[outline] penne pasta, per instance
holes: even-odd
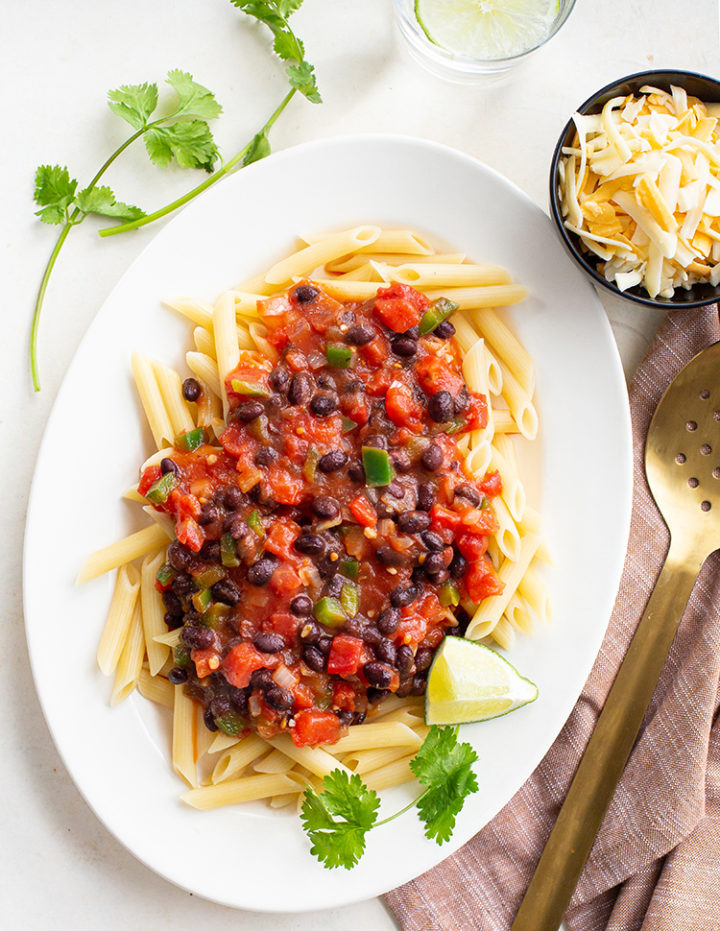
[[[141,671],[144,655],[144,643],[141,614],[139,603],[136,601],[131,620],[117,665],[114,683],[110,701],[110,705],[115,705],[124,700],[134,689]]]
[[[223,806],[267,798],[290,793],[297,794],[299,785],[284,774],[270,775],[262,774],[249,776],[222,783],[189,789],[181,797],[182,801],[197,809],[208,810]]]
[[[118,571],[112,599],[98,648],[97,655],[98,666],[105,675],[111,675],[116,669],[133,616],[140,588],[140,577],[134,565],[122,565]]]
[[[174,685],[172,744],[172,764],[174,769],[191,787],[197,785],[197,774],[196,761],[197,721],[195,711],[196,706],[192,699],[186,696],[182,685]]]
[[[222,398],[222,393],[216,360],[210,356],[203,353],[190,351],[186,353],[186,361],[188,366],[192,372],[208,385],[210,389],[218,398]]]
[[[174,299],[165,300],[164,304],[190,320],[198,326],[208,329],[212,329],[213,310],[211,305],[204,301],[190,298],[172,298]]]
[[[196,425],[188,404],[183,397],[181,380],[176,372],[157,362],[153,362],[152,365],[165,409],[169,418],[174,437],[194,429]]]
[[[436,287],[450,288],[472,287],[511,284],[511,278],[506,269],[496,266],[486,266],[467,264],[460,265],[444,263],[431,264],[427,263],[408,263],[397,267],[393,274],[394,280],[423,290]]]
[[[238,365],[240,358],[240,352],[237,342],[235,318],[234,300],[232,292],[225,292],[217,301],[214,308],[213,321],[219,388],[219,395],[222,401],[223,409],[223,418],[227,422],[228,406],[228,400],[225,385],[225,380],[228,376]]]
[[[174,693],[172,684],[166,679],[159,675],[152,675],[144,665],[140,671],[137,681],[137,689],[144,698],[155,703],[171,709],[174,707]]]
[[[371,245],[377,241],[381,231],[379,227],[367,225],[337,233],[329,234],[320,240],[294,253],[272,266],[264,277],[268,284],[281,285],[297,278],[305,277],[318,267],[326,263],[361,247]]]
[[[326,271],[334,273],[346,273],[354,270],[370,261],[381,263],[385,265],[402,265],[410,258],[413,264],[428,263],[461,264],[465,258],[465,253],[432,253],[425,255],[402,253],[385,253],[365,251],[328,262],[325,266]]]
[[[527,535],[522,538],[519,554],[516,560],[505,559],[498,571],[498,575],[504,586],[503,594],[490,596],[479,605],[468,626],[466,636],[470,639],[481,639],[490,634],[504,613],[511,598],[517,588],[535,553],[540,541],[540,537],[533,535]]]
[[[534,406],[528,394],[503,362],[499,362],[503,380],[502,395],[520,432],[525,438],[532,440],[536,438],[538,429],[538,417]]]
[[[527,297],[528,291],[520,284],[505,284],[502,285],[471,287],[445,288],[441,290],[426,290],[426,295],[431,301],[443,297],[454,301],[460,309],[471,309],[514,305]]]
[[[383,252],[413,255],[433,255],[433,249],[415,232],[408,230],[381,230],[378,236],[372,242],[364,244],[353,250],[348,248],[347,252]],[[333,235],[332,233],[307,234],[300,238],[308,244],[317,243]]]
[[[535,371],[534,364],[530,356],[511,331],[494,310],[487,308],[470,311],[480,332],[498,358],[507,368],[530,397],[534,395],[535,383]]]
[[[76,580],[76,584],[82,584],[134,560],[167,544],[168,537],[164,529],[157,525],[151,525],[91,554],[86,560]]]
[[[155,677],[162,668],[169,654],[169,646],[165,643],[158,639],[167,633],[167,627],[164,620],[165,608],[161,597],[155,586],[157,572],[164,561],[166,555],[162,551],[153,557],[146,556],[142,563],[141,574],[141,587],[140,591],[143,629],[150,674]]]
[[[131,364],[136,386],[145,415],[156,445],[158,449],[174,439],[174,433],[151,362],[144,356],[138,353],[132,353]]]

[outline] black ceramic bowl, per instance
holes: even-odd
[[[720,299],[720,286],[714,286],[708,283],[699,283],[688,289],[677,287],[672,298],[651,298],[643,286],[638,285],[621,292],[614,282],[608,281],[596,266],[603,260],[585,249],[579,237],[565,228],[561,212],[558,189],[558,169],[563,147],[571,144],[576,128],[571,118],[566,125],[555,148],[550,171],[550,203],[551,213],[564,245],[574,260],[597,284],[616,295],[635,302],[662,310],[692,308],[716,302]],[[654,70],[629,75],[607,85],[595,93],[576,109],[583,114],[591,114],[600,112],[605,103],[613,97],[639,93],[641,86],[652,85],[669,91],[671,85],[683,87],[690,96],[694,96],[706,103],[720,103],[720,82],[707,76],[685,71],[663,70]]]

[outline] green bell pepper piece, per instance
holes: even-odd
[[[203,625],[212,629],[216,629],[229,615],[231,610],[230,606],[219,602],[214,602],[203,614],[201,620]]]
[[[354,580],[358,577],[359,565],[358,560],[352,557],[346,557],[348,558],[341,559],[339,563],[339,572],[347,578]]]
[[[316,620],[325,625],[331,627],[340,627],[347,619],[347,615],[341,602],[337,598],[329,597],[323,597],[316,602],[313,611]]]
[[[161,566],[156,574],[156,580],[163,590],[167,589],[170,585],[176,573],[172,566],[166,563]]]
[[[265,538],[265,532],[259,512],[257,510],[253,510],[249,515],[247,519],[247,524],[260,539]]]
[[[270,397],[270,390],[258,383],[244,380],[232,379],[231,384],[232,391],[236,393],[253,397]]]
[[[211,591],[209,588],[203,589],[197,592],[192,596],[191,600],[194,607],[200,614],[204,613],[209,607],[212,601],[212,595]]]
[[[167,472],[154,482],[147,492],[145,496],[147,500],[154,504],[161,504],[166,502],[171,492],[179,483],[177,476],[174,472]]]
[[[183,644],[178,644],[173,651],[173,659],[175,664],[178,668],[185,669],[190,665],[191,661],[190,650]]]
[[[201,589],[210,588],[218,581],[226,576],[226,573],[222,566],[214,565],[206,568],[193,576],[194,581]]]
[[[308,450],[305,462],[302,469],[303,475],[308,483],[312,483],[314,480],[320,456],[318,450],[311,446]]]
[[[237,712],[231,710],[226,713],[215,718],[214,721],[218,729],[231,736],[235,737],[239,735],[246,725],[242,718]]]
[[[349,617],[353,617],[357,614],[359,606],[359,593],[357,587],[351,582],[346,582],[343,586],[340,597],[340,601],[343,609]]]
[[[395,469],[390,461],[388,451],[372,447],[362,446],[362,457],[366,478],[366,485],[369,487],[378,487],[388,485],[395,477]]]
[[[454,302],[445,298],[440,298],[432,302],[431,306],[423,315],[419,324],[419,335],[425,335],[431,332],[441,323],[449,318],[458,309],[458,305]]]
[[[439,590],[438,595],[440,602],[444,607],[457,606],[460,601],[460,593],[458,588],[452,580],[449,580],[443,584]]]
[[[347,417],[343,415],[342,418],[342,426],[343,434],[346,434],[357,428],[358,424],[354,421]]]
[[[326,347],[326,356],[328,365],[340,368],[347,368],[352,365],[354,358],[354,352],[350,347],[339,344],[328,344]]]
[[[183,451],[190,452],[196,449],[206,441],[206,435],[204,427],[201,426],[175,437],[174,442],[175,448]]]
[[[240,565],[240,558],[238,557],[236,541],[229,532],[222,534],[220,542],[220,552],[222,565],[225,567],[236,567]]]

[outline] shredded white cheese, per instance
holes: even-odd
[[[688,96],[684,89],[673,86],[669,92],[645,85],[638,96],[616,97],[607,102],[600,114],[572,116],[577,130],[572,144],[564,148],[559,173],[560,203],[566,227],[580,237],[586,247],[604,261],[599,270],[622,291],[641,283],[651,297],[672,297],[677,287],[689,288],[699,282],[719,283],[720,274],[720,108]]]

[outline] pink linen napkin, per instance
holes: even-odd
[[[705,561],[634,749],[571,902],[565,921],[572,931],[715,931],[720,928],[720,723],[716,722],[720,699],[720,560],[717,552]],[[533,774],[506,807],[462,849],[426,874],[388,894],[386,901],[403,931],[505,931],[509,929],[608,692],[662,566],[670,537],[650,494],[643,470],[645,438],[652,413],[670,380],[695,353],[720,338],[717,306],[668,313],[630,386],[634,455],[634,494],[629,545],[618,595],[603,644],[583,692],[561,733]]]

